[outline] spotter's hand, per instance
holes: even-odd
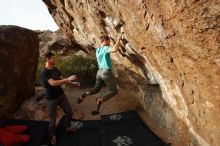
[[[75,75],[73,75],[67,78],[66,79],[66,83],[71,83],[76,80],[77,80],[77,76]]]
[[[72,82],[72,84],[78,87],[80,86],[80,82]]]

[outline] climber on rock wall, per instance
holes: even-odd
[[[96,56],[99,68],[99,69],[96,76],[96,82],[94,87],[80,96],[77,100],[78,104],[82,103],[86,96],[98,93],[101,89],[104,84],[107,86],[107,92],[101,97],[96,98],[96,101],[97,107],[93,112],[92,110],[92,115],[96,115],[99,114],[99,111],[102,103],[108,100],[117,94],[118,92],[117,86],[114,75],[112,71],[112,65],[110,57],[110,54],[113,53],[117,52],[119,49],[121,37],[121,33],[117,38],[117,40],[114,46],[112,47],[110,47],[110,37],[107,35],[103,35],[101,38],[101,47],[97,48],[96,52]]]
[[[74,130],[76,129],[71,126],[71,121],[73,113],[72,110],[71,106],[62,88],[61,89],[61,85],[66,84],[72,84],[76,86],[80,86],[80,82],[72,82],[78,79],[75,75],[74,75],[67,78],[64,78],[60,72],[56,67],[54,67],[56,61],[55,58],[54,54],[50,52],[47,52],[45,56],[46,63],[45,67],[41,73],[41,77],[43,82],[43,84],[46,90],[46,98],[47,108],[49,115],[49,121],[50,119],[49,126],[49,136],[51,140],[51,144],[55,144],[56,142],[55,129],[56,131],[56,107],[59,106],[61,107],[66,115],[65,118],[65,126],[67,131],[76,131]]]

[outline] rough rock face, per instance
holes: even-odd
[[[75,52],[81,49],[81,50],[83,49],[79,44],[75,43],[74,43],[68,38],[60,31],[58,30],[54,32],[49,30],[44,30],[46,31],[36,31],[38,34],[39,39],[40,43],[39,42],[40,55],[42,56],[48,51],[57,51],[57,50],[61,51],[64,55],[69,53],[71,52]]]
[[[38,60],[39,52],[39,42],[37,34],[33,31],[23,28],[15,26],[0,26],[0,119],[7,118],[13,112],[14,112],[21,103],[28,98],[34,95],[35,81],[35,77]]]
[[[220,5],[218,0],[184,0],[180,1],[168,0],[71,0],[43,0],[48,7],[49,11],[62,31],[73,41],[80,43],[90,54],[94,54],[95,50],[93,47],[97,47],[100,45],[99,38],[101,34],[109,33],[114,41],[118,33],[123,32],[124,36],[121,46],[120,52],[112,56],[117,71],[117,75],[123,88],[129,89],[130,93],[133,92],[141,102],[143,106],[151,117],[158,122],[168,135],[183,145],[220,146],[220,141],[219,137],[220,133],[220,63]]]

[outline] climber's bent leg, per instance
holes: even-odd
[[[85,93],[86,95],[90,95],[98,93],[101,89],[101,88],[103,85],[103,79],[102,81],[101,76],[100,72],[101,74],[100,69],[97,73],[96,78],[96,82],[94,87]]]
[[[118,92],[118,90],[115,78],[111,70],[106,70],[103,74],[102,78],[104,82],[107,87],[107,92],[103,95],[102,99],[104,102],[110,99],[115,96]]]
[[[93,115],[95,115],[99,114],[99,111],[102,103],[110,99],[115,96],[118,92],[116,81],[114,76],[111,70],[104,70],[106,69],[102,70],[101,75],[102,79],[107,87],[108,91],[102,96],[104,97],[97,98],[96,101],[97,105],[97,109],[93,111],[92,112]]]
[[[96,82],[94,87],[88,91],[87,91],[83,94],[77,99],[78,104],[79,104],[84,100],[87,95],[90,95],[98,93],[101,89],[103,85],[103,82],[101,78],[100,73],[101,73],[100,70],[97,72],[96,78]]]

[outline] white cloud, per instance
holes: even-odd
[[[16,25],[27,28],[35,30],[43,30],[48,29],[53,30],[57,30],[58,28],[54,21],[52,17],[49,13],[46,6],[41,0],[0,0],[0,25]]]

